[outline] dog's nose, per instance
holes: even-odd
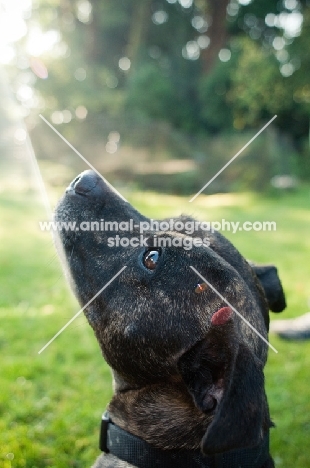
[[[73,189],[76,193],[82,195],[86,195],[95,188],[98,182],[99,178],[99,177],[94,171],[88,170],[82,173],[70,184],[69,191]]]
[[[102,200],[105,199],[109,199],[117,197],[116,202],[117,204],[120,200],[120,199],[128,203],[127,201],[104,177],[92,170],[87,170],[82,172],[78,177],[74,179],[66,190],[66,193],[68,196],[81,195],[90,199],[99,198]]]

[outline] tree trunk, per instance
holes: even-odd
[[[225,44],[227,39],[226,23],[227,7],[230,0],[207,0],[207,13],[212,19],[212,23],[209,28],[207,33],[210,39],[210,44],[208,48],[203,50],[202,49],[201,58],[203,62],[203,69],[205,74],[208,74],[211,70],[217,57],[219,52]]]
[[[142,2],[138,2],[134,1],[129,33],[128,36],[127,55],[133,65],[135,64],[138,58],[139,52],[141,45],[145,42],[144,39],[147,32],[149,26],[151,7],[152,0],[143,0]]]

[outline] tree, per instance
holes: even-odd
[[[255,127],[277,113],[278,117],[275,123],[281,131],[289,132],[300,152],[304,151],[309,129],[309,92],[308,79],[310,68],[309,50],[310,44],[310,10],[308,0],[176,0],[145,0],[141,3],[130,0],[38,0],[38,6],[27,21],[29,34],[16,44],[16,55],[27,65],[16,74],[16,90],[26,73],[31,75],[37,99],[30,101],[29,107],[44,105],[52,111],[68,110],[72,115],[81,103],[92,113],[141,119],[141,116],[167,121],[173,126],[192,133],[211,132]],[[38,23],[44,34],[55,30],[60,35],[52,49],[30,58],[25,45]],[[40,67],[48,70],[49,78],[40,72]]]

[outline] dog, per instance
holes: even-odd
[[[213,467],[271,468],[275,466],[269,451],[269,430],[272,426],[264,385],[263,369],[267,358],[268,343],[269,311],[281,312],[286,306],[283,290],[274,265],[258,266],[245,260],[229,241],[218,232],[203,230],[191,217],[183,216],[164,221],[170,228],[164,232],[153,229],[151,220],[138,212],[107,183],[93,171],[85,171],[70,184],[55,210],[55,221],[60,224],[75,221],[75,229],[60,228],[56,237],[56,245],[72,288],[81,305],[97,339],[103,355],[113,372],[114,394],[102,423],[101,448],[107,453],[99,455],[94,468]],[[85,229],[100,224],[115,229]],[[187,235],[189,225],[198,227],[191,235]],[[192,242],[192,248],[184,248],[185,240]],[[151,227],[141,235],[141,225]]]

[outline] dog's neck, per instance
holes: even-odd
[[[116,377],[115,394],[109,406],[109,412],[113,421],[117,425],[158,448],[165,449],[181,449],[198,450],[203,436],[212,417],[202,413],[196,407],[184,384],[181,380],[177,382],[161,383],[146,386],[142,388],[132,389]]]
[[[115,393],[109,405],[109,412],[113,421],[117,425],[158,448],[165,449],[181,449],[198,450],[203,436],[210,421],[210,416],[207,416],[197,409],[183,382],[183,381],[154,384],[139,388],[131,388],[115,374]]]
[[[164,450],[186,450],[201,452],[201,443],[207,429],[214,417],[213,411],[207,414],[202,412],[197,408],[182,379],[173,379],[169,382],[162,382],[138,388],[133,388],[114,373],[115,379],[114,389],[115,393],[109,405],[108,409],[112,421],[121,428],[142,439],[154,447]],[[267,420],[263,422],[262,433],[268,434],[270,425]]]

